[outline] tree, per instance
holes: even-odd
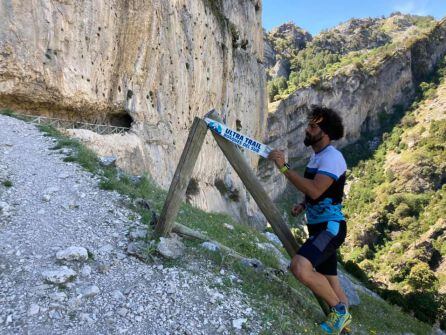
[[[288,84],[286,78],[282,77],[277,77],[269,82],[267,87],[268,91],[269,101],[272,102],[274,101],[276,96],[284,93],[288,87]]]
[[[275,81],[270,81],[267,86],[268,94],[269,98],[269,102],[273,102],[274,100],[274,98],[279,92],[277,85],[273,82]]]

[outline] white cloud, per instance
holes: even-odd
[[[400,2],[396,4],[393,8],[394,11],[398,11],[407,14],[424,15],[428,15],[427,2],[428,1],[416,0],[418,1],[414,1],[410,1]]]

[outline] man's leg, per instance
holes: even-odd
[[[334,276],[329,275],[325,275],[325,276],[330,284],[330,285],[337,296],[341,302],[345,304],[347,308],[349,306],[349,302],[347,297],[345,294],[345,293],[340,284],[338,276],[334,275]]]
[[[342,300],[337,295],[330,284],[327,278],[323,275],[317,272],[313,271],[313,266],[309,260],[304,257],[300,255],[295,255],[291,263],[291,268],[292,272],[297,279],[312,290],[314,293],[326,301],[331,307],[336,305]]]
[[[335,293],[339,298],[340,302],[336,305],[326,321],[321,324],[322,330],[328,334],[336,334],[346,328],[351,323],[352,319],[351,315],[348,311],[348,299],[343,291],[339,281],[339,277],[337,275],[337,256],[335,251],[331,255],[316,267],[316,271],[324,275]]]

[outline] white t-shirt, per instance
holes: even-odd
[[[339,179],[339,177],[345,173],[347,169],[347,165],[343,156],[341,152],[331,145],[329,145],[321,151],[317,153],[313,153],[307,166],[308,172],[316,174],[323,174],[329,176],[335,180],[335,181]]]

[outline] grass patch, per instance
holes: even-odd
[[[8,108],[3,108],[5,109],[0,109],[0,115],[3,115],[16,118],[17,119],[24,121],[27,121],[27,118],[18,114],[14,111]]]
[[[306,333],[311,334],[321,334],[318,323],[324,320],[325,317],[316,300],[310,291],[305,288],[299,283],[289,274],[285,275],[284,281],[289,287],[273,282],[257,273],[252,269],[245,267],[236,262],[231,268],[241,277],[243,281],[239,287],[253,299],[251,304],[258,310],[262,311],[262,322],[264,329],[260,334],[302,334]],[[298,291],[299,295],[291,291],[290,286]]]
[[[367,332],[369,334],[397,334],[409,333],[423,335],[430,334],[432,330],[430,326],[417,320],[409,315],[401,311],[401,308],[394,306],[382,301],[377,300],[368,295],[363,293],[358,293],[362,302],[360,305],[351,307],[351,312],[353,316],[352,332],[354,333],[360,329]],[[358,325],[362,325],[359,329]]]
[[[236,222],[228,215],[216,213],[207,213],[202,211],[187,204],[181,207],[180,212],[178,217],[178,221],[193,229],[204,232],[207,236],[225,245],[247,257],[255,258],[261,261],[264,265],[269,267],[278,268],[278,263],[276,258],[267,251],[259,249],[256,244],[259,243],[267,243],[270,241],[262,234],[247,226]],[[234,227],[233,231],[224,227],[224,223],[229,223]],[[282,248],[282,251],[285,255],[285,251]]]
[[[323,334],[319,329],[318,323],[324,320],[324,315],[312,293],[296,280],[288,273],[281,276],[283,283],[273,281],[261,273],[252,268],[248,268],[233,258],[222,254],[218,252],[202,251],[195,248],[194,256],[204,261],[211,260],[214,272],[217,274],[223,269],[227,273],[228,268],[239,280],[228,277],[224,277],[221,284],[217,286],[218,290],[223,291],[240,290],[247,294],[249,301],[249,305],[255,310],[259,312],[258,316],[261,318],[262,330],[260,334]],[[198,246],[198,243],[194,241],[187,241],[187,246]],[[246,326],[249,331],[249,321]]]
[[[6,187],[8,187],[8,188],[13,186],[13,184],[11,180],[6,180],[2,182],[2,185]]]
[[[59,130],[50,125],[38,125],[39,130],[45,133],[45,137],[46,136],[52,137],[58,140],[56,145],[51,149],[56,150],[64,148],[69,148],[73,149],[73,154],[63,159],[66,162],[76,162],[80,164],[83,168],[92,173],[98,173],[100,168],[98,159],[95,153],[91,150],[87,148],[78,140],[69,138],[61,133]]]
[[[0,109],[0,114],[3,115],[12,117],[16,117],[16,116],[13,110],[9,109],[10,108]]]

